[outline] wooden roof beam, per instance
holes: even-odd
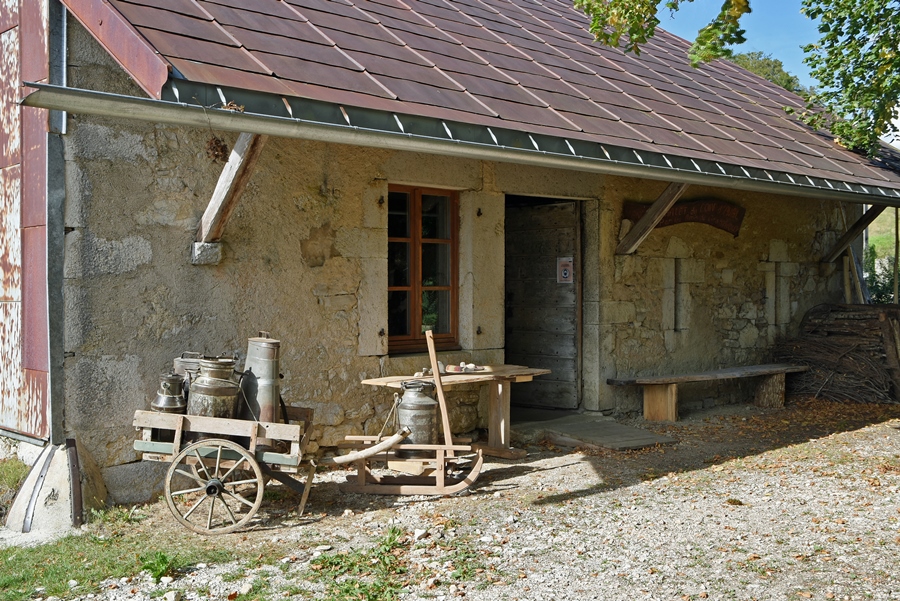
[[[218,242],[223,234],[228,221],[248,183],[263,147],[268,139],[267,135],[241,133],[235,143],[228,160],[220,176],[210,202],[201,219],[196,238],[197,242]]]
[[[841,237],[832,249],[822,260],[823,263],[829,263],[834,262],[873,221],[887,208],[886,205],[873,205],[852,225],[848,229],[846,233]]]
[[[662,219],[668,211],[687,189],[688,184],[682,183],[671,183],[651,206],[644,215],[624,237],[617,247],[615,253],[619,255],[626,255],[635,252],[640,245]]]

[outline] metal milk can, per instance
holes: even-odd
[[[397,414],[400,427],[407,426],[412,432],[401,444],[437,444],[437,412],[438,404],[430,395],[434,389],[434,384],[426,381],[411,380],[400,383],[403,394],[397,407]],[[408,450],[398,449],[395,454],[399,458],[427,458],[433,456],[433,451],[419,450]],[[396,399],[400,394],[395,394]]]
[[[258,337],[248,339],[248,351],[240,386],[244,401],[240,404],[239,413],[240,419],[281,423],[280,404],[280,341],[271,338],[269,332],[261,331]],[[260,437],[257,442],[261,445],[272,445],[272,440]]]
[[[200,372],[198,377],[191,383],[190,394],[187,404],[187,414],[224,418],[234,418],[236,414],[238,396],[240,390],[238,384],[231,379],[234,371],[235,360],[231,358],[217,358],[213,359],[201,359],[199,363]]]
[[[156,412],[181,414],[185,413],[186,407],[186,402],[182,392],[183,379],[181,375],[174,373],[165,373],[160,376],[160,386],[155,399],[151,403],[151,409]]]
[[[183,377],[183,383],[182,387],[185,400],[187,401],[189,397],[191,383],[199,376],[199,361],[204,358],[203,353],[193,352],[183,352],[180,357],[176,357],[173,361],[173,372]]]
[[[160,386],[155,398],[150,404],[151,410],[155,412],[179,414],[184,414],[186,410],[186,402],[182,391],[183,381],[182,376],[174,373],[165,373],[160,376]],[[174,431],[154,428],[151,433],[151,439],[163,442],[172,442],[174,438]]]

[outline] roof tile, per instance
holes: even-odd
[[[900,177],[879,165],[836,146],[828,134],[812,131],[782,109],[786,106],[802,107],[804,100],[723,60],[692,68],[687,57],[688,43],[660,29],[638,56],[593,43],[586,18],[567,0],[108,0],[177,69],[176,75],[195,81],[375,109],[587,141],[742,166],[872,185],[881,181],[900,189]]]

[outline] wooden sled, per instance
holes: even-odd
[[[444,444],[433,445],[411,444],[395,444],[382,453],[368,454],[364,450],[384,442],[376,436],[347,436],[339,447],[360,450],[360,458],[353,461],[357,469],[355,478],[348,477],[347,483],[341,485],[342,490],[349,492],[397,495],[450,495],[464,491],[477,480],[483,465],[483,457],[480,450],[473,451],[471,445],[454,444],[452,439],[447,408],[431,331],[427,331],[426,337],[441,417]],[[372,462],[386,462],[388,469],[407,473],[395,475],[375,475],[372,470]],[[408,454],[422,455],[411,459]]]

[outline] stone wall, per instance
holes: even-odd
[[[601,253],[603,377],[675,373],[767,362],[770,348],[777,337],[795,335],[800,319],[810,307],[823,302],[838,302],[842,297],[842,277],[833,264],[819,263],[845,228],[839,203],[691,186],[681,199],[715,198],[737,204],[746,210],[738,237],[705,224],[690,223],[655,229],[633,255],[614,256],[614,246],[633,224],[620,218],[624,200],[651,202],[665,189],[665,184],[622,178],[610,178],[604,205],[606,212],[601,237],[604,248]],[[724,402],[749,395],[747,388],[754,382],[727,381],[714,384],[683,386],[681,406]],[[600,406],[615,406],[618,411],[639,410],[641,391],[603,386]],[[846,219],[853,221],[858,213],[852,207]]]

